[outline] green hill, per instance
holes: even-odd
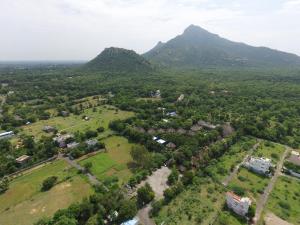
[[[221,66],[230,67],[241,67],[245,66],[250,67],[300,67],[300,57],[296,55],[279,51],[264,47],[255,47],[242,43],[235,42],[225,39],[198,26],[192,25],[185,29],[184,33],[165,43],[159,42],[154,48],[143,55],[147,59],[151,62],[164,66],[197,68],[206,67],[217,67]]]
[[[144,58],[133,51],[120,48],[110,47],[112,48],[107,48],[102,52],[95,58],[86,64],[85,64],[84,68],[91,70],[99,71],[118,72],[148,72],[153,69],[152,65]]]

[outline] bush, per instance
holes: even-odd
[[[104,130],[104,127],[99,127],[98,129],[97,127],[97,132],[100,133],[104,132],[105,128]]]
[[[52,176],[47,178],[43,181],[41,190],[43,191],[47,191],[51,189],[56,183],[58,178],[57,176]]]
[[[281,208],[285,209],[290,210],[291,207],[290,206],[288,202],[281,201],[280,200],[278,204]]]
[[[151,187],[147,182],[145,185],[145,186],[142,187],[137,190],[137,199],[139,206],[143,206],[143,205],[147,204],[153,200],[155,195]]]
[[[232,191],[236,194],[240,196],[244,196],[245,194],[245,190],[241,187],[237,186],[233,186],[232,189]]]

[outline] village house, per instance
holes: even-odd
[[[202,129],[202,127],[200,125],[196,124],[194,125],[189,129],[192,131],[196,132]]]
[[[173,112],[169,112],[165,115],[172,117],[178,116],[177,115],[177,114],[174,110]]]
[[[89,139],[91,140],[86,140],[85,142],[86,144],[88,149],[93,149],[93,150],[97,148],[99,146],[99,142],[95,139]]]
[[[61,115],[64,117],[65,117],[69,116],[69,112],[65,111],[61,111]]]
[[[60,148],[64,148],[68,146],[67,145],[66,141],[69,139],[75,138],[74,137],[74,136],[70,134],[66,134],[64,135],[60,135],[54,138],[53,139],[54,142],[58,143],[58,145]]]
[[[9,138],[13,136],[14,134],[14,132],[13,131],[10,131],[6,132],[0,133],[0,139]]]
[[[296,165],[300,166],[300,153],[296,151],[292,151],[289,158],[288,157],[288,161]]]
[[[199,122],[198,120],[198,125],[202,126],[202,127],[210,130],[213,129],[217,128],[217,125],[214,125],[208,122],[206,122],[202,120],[200,120]]]
[[[42,130],[47,133],[54,132],[56,131],[55,127],[46,125],[47,126],[44,126]]]
[[[270,171],[270,167],[272,167],[272,164],[270,159],[261,157],[250,157],[244,164],[245,167],[255,172],[262,174],[268,174]]]
[[[138,225],[139,223],[138,219],[134,218],[135,219],[129,220],[121,224],[122,225]]]
[[[23,155],[21,156],[17,158],[16,157],[16,161],[18,164],[22,164],[22,165],[29,161],[30,157],[31,156],[25,155]]]
[[[172,149],[175,149],[176,147],[176,145],[174,143],[170,142],[165,146]]]
[[[161,98],[161,94],[160,90],[156,90],[156,91],[153,96],[153,97],[157,98]]]
[[[73,149],[79,146],[79,143],[75,142],[70,142],[72,143],[67,144],[67,148],[69,149]]]
[[[296,151],[292,151],[289,157],[287,160],[288,165],[284,164],[284,170],[285,172],[288,171],[288,174],[295,177],[300,178],[300,153]]]
[[[183,100],[185,96],[183,95],[185,94],[181,94],[178,98],[177,101],[179,102]]]
[[[166,143],[166,141],[162,139],[160,139],[156,140],[157,143],[162,144],[162,145]]]
[[[237,195],[232,192],[227,192],[226,195],[226,201],[228,208],[232,209],[235,213],[241,216],[245,216],[248,212],[248,210],[251,204],[251,200],[249,198],[245,197],[241,197]]]

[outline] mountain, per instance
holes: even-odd
[[[90,70],[100,71],[119,72],[147,72],[152,70],[153,66],[143,57],[134,52],[134,51],[121,48],[110,47],[104,50],[95,58],[84,65],[84,67]]]
[[[256,67],[281,67],[300,66],[300,57],[294,54],[279,51],[264,47],[255,47],[242,43],[235,42],[225,39],[198,26],[190,25],[182,34],[164,43],[159,42],[154,48],[142,55],[151,62],[164,66],[175,67],[187,67],[191,68],[212,67],[224,66],[225,67],[243,66]]]

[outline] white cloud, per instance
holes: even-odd
[[[271,47],[280,48],[284,50],[293,50],[300,54],[300,49],[295,48],[297,44],[296,39],[292,38],[293,31],[285,28],[300,23],[295,20],[291,21],[289,15],[282,19],[278,14],[283,13],[287,16],[291,11],[295,14],[295,8],[300,0],[286,1],[277,5],[281,10],[275,10],[275,6],[266,11],[267,5],[260,7],[260,1],[256,0],[250,3],[242,1],[230,0],[221,1],[215,0],[94,0],[0,0],[0,26],[2,30],[0,38],[0,60],[19,59],[88,59],[93,57],[106,47],[113,46],[118,46],[135,50],[141,53],[149,49],[159,40],[165,41],[179,34],[190,24],[197,24],[211,31],[239,41],[249,42],[256,45],[270,44]],[[279,18],[283,21],[277,29],[270,24],[278,23]],[[277,38],[278,32],[284,29],[284,34]],[[280,0],[265,0],[271,2]]]

